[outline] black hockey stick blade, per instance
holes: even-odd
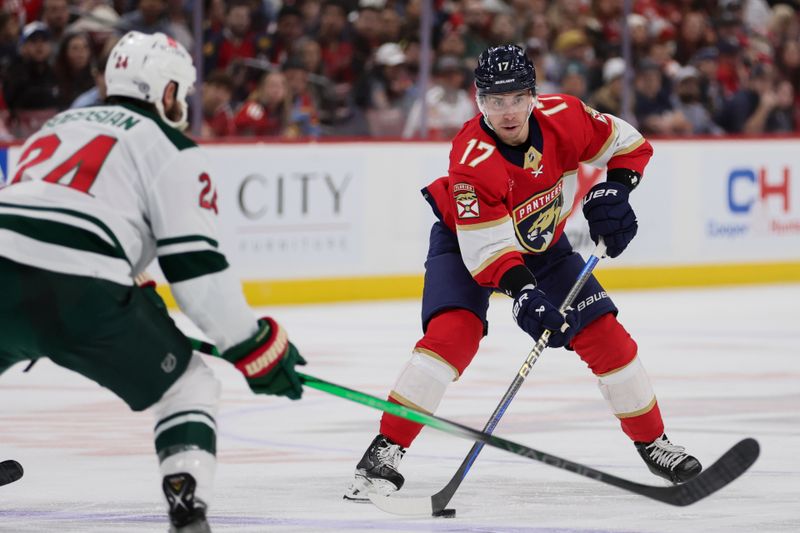
[[[572,472],[669,505],[680,506],[690,505],[721,489],[740,476],[756,461],[761,450],[756,439],[748,438],[739,442],[722,455],[717,461],[696,477],[682,484],[668,487],[645,485],[622,478],[564,459],[520,445],[505,447],[507,451],[536,460],[557,468],[568,470]],[[409,498],[369,494],[369,497],[373,504],[388,513],[411,516],[428,516],[436,512],[438,503],[433,497]],[[498,439],[506,445],[512,442]]]
[[[760,453],[760,446],[754,438],[745,438],[731,448],[713,464],[696,477],[684,483],[670,487],[653,487],[638,485],[636,492],[665,503],[678,506],[686,506],[694,503],[721,489],[740,476],[755,462]],[[614,483],[610,483],[623,488],[627,487]]]
[[[20,463],[14,460],[5,460],[0,463],[0,486],[2,486],[17,481],[23,476],[24,470]]]

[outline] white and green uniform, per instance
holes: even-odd
[[[145,109],[125,104],[70,110],[55,116],[25,143],[9,184],[0,190],[0,274],[5,295],[0,301],[0,373],[19,360],[47,357],[109,388],[135,410],[152,407],[156,418],[155,441],[163,475],[189,471],[198,481],[197,493],[206,500],[213,478],[215,446],[215,416],[219,394],[219,383],[166,313],[131,280],[157,258],[182,310],[223,350],[250,338],[259,328],[218,246],[215,227],[216,195],[205,158],[196,144]]]
[[[55,272],[104,279],[118,284],[131,285],[133,276],[144,270],[156,256],[181,308],[223,349],[247,338],[255,329],[255,320],[242,295],[237,282],[228,274],[226,258],[219,252],[215,226],[216,196],[205,157],[193,142],[149,112],[128,105],[96,107],[66,111],[54,117],[24,144],[11,184],[0,192],[0,254],[16,262]]]

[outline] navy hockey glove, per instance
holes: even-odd
[[[294,369],[295,365],[305,365],[306,361],[299,353],[296,347],[289,341],[285,330],[269,316],[258,320],[259,329],[252,337],[230,348],[222,353],[222,357],[234,364],[239,371],[243,373],[253,393],[283,396],[296,400],[301,398],[303,390],[301,380]]]
[[[619,256],[625,249],[637,233],[638,225],[635,214],[629,202],[629,187],[621,183],[607,181],[596,184],[584,198],[583,209],[584,215],[588,222],[591,239],[597,244],[600,237],[602,237],[606,246],[606,254],[612,258]]]
[[[546,299],[545,295],[541,290],[534,288],[528,288],[521,291],[515,299],[512,310],[514,318],[518,325],[534,339],[538,340],[545,330],[550,330],[551,334],[548,340],[548,347],[561,347],[569,344],[579,325],[579,318],[576,311],[570,307],[563,317],[556,307]]]

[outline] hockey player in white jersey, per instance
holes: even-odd
[[[133,281],[156,256],[181,309],[215,342],[224,357],[242,372],[253,392],[300,398],[303,388],[293,366],[305,363],[283,329],[271,318],[255,319],[219,248],[216,234],[217,196],[207,163],[198,146],[182,134],[187,115],[186,98],[195,81],[195,70],[187,50],[163,34],[127,33],[111,51],[105,74],[109,98],[105,106],[66,111],[54,117],[24,143],[15,172],[0,193],[0,277],[5,295],[0,301],[0,374],[16,362],[46,357],[107,387],[136,411],[150,408],[156,417],[155,440],[172,532],[210,532],[206,517],[215,469],[216,436],[214,419],[220,392],[220,384],[165,312]]]

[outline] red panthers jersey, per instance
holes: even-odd
[[[437,179],[422,191],[438,216],[457,235],[463,260],[472,275],[482,286],[497,287],[502,276],[512,267],[523,263],[521,253],[541,254],[560,238],[567,218],[584,191],[578,191],[578,168],[580,163],[609,168],[626,168],[642,173],[652,154],[652,147],[634,127],[619,118],[597,112],[575,97],[561,94],[541,95],[529,119],[529,141],[516,147],[503,144],[480,115],[467,122],[452,142],[448,176]]]

